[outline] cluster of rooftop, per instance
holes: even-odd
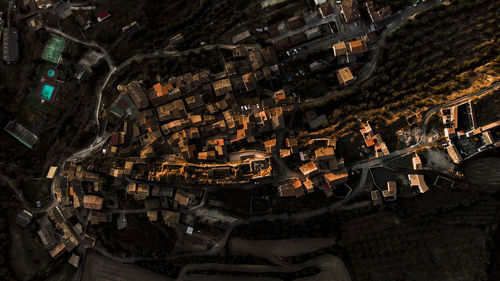
[[[450,158],[455,164],[459,164],[464,160],[469,158],[480,152],[492,147],[496,147],[500,146],[500,120],[481,126],[478,125],[474,108],[474,104],[471,100],[460,104],[443,109],[440,111],[442,123],[445,125],[444,132],[447,142],[446,149]]]
[[[300,173],[296,177],[286,180],[279,188],[279,192],[281,196],[290,196],[301,197],[307,193],[311,193],[317,191],[321,191],[325,193],[327,197],[333,196],[337,198],[344,198],[348,196],[352,190],[347,184],[348,174],[342,158],[338,160],[335,154],[335,149],[336,143],[334,139],[325,138],[312,140],[311,144],[314,149],[313,155],[309,155],[304,151],[300,151],[295,138],[290,137],[285,140],[288,151],[280,152],[281,158],[287,158],[291,154],[299,153],[300,159],[303,163],[299,168]]]
[[[237,96],[253,94],[260,90],[259,81],[273,78],[272,67],[276,67],[276,55],[272,47],[261,49],[248,49],[241,46],[233,50],[234,60],[226,62],[223,73],[212,74],[209,70],[201,70],[195,73],[189,73],[154,84],[149,88],[139,81],[133,81],[126,85],[119,85],[120,96],[103,112],[103,118],[118,128],[112,132],[109,151],[120,156],[134,156],[134,151],[140,151],[139,159],[159,160],[149,166],[147,172],[142,174],[143,179],[166,182],[225,183],[247,182],[253,179],[271,176],[272,169],[269,154],[248,155],[243,159],[229,161],[230,154],[237,154],[240,147],[251,146],[258,150],[265,149],[263,145],[275,131],[285,128],[285,116],[292,112],[295,99],[281,90],[277,91],[270,97],[254,105],[238,104]],[[165,146],[169,146],[171,158],[167,161],[161,160]]]

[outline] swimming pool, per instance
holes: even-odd
[[[44,99],[49,101],[50,100],[55,88],[56,87],[46,84],[44,84],[42,88],[42,90],[40,94],[40,97]]]

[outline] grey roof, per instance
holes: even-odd
[[[18,32],[16,28],[8,27],[4,29],[3,36],[3,60],[8,63],[12,63],[16,62],[19,58],[18,36]]]

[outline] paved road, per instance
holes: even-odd
[[[169,257],[163,260],[168,260],[190,256],[200,256],[215,255],[226,246],[228,238],[235,227],[245,224],[263,221],[272,221],[279,220],[286,221],[303,220],[332,212],[339,208],[364,191],[364,186],[367,179],[369,168],[374,166],[381,165],[396,158],[412,153],[419,148],[429,143],[422,142],[410,147],[395,151],[386,156],[366,160],[353,164],[348,167],[350,171],[358,170],[362,170],[361,178],[359,184],[356,186],[348,197],[324,207],[314,210],[293,214],[275,214],[260,216],[255,216],[245,219],[237,219],[228,226],[223,236],[219,241],[215,242],[214,247],[207,251]],[[442,108],[450,106],[454,104],[462,102],[472,97],[484,94],[500,86],[500,82],[498,82],[487,88],[481,90],[475,93],[444,104],[431,109],[425,114],[421,127],[425,127],[431,116]],[[107,256],[121,262],[134,262],[140,260],[155,260],[147,257],[141,257],[119,258],[108,254]],[[105,249],[98,249],[101,253],[106,254]],[[422,138],[425,139],[425,129]]]
[[[286,32],[270,39],[269,38],[268,42],[273,44],[277,41],[284,38],[292,36],[296,34],[301,33],[309,29],[319,26],[323,24],[326,24],[334,22],[338,22],[338,21],[335,16],[331,16],[326,18],[322,18],[316,21],[312,22],[309,23],[301,27],[294,30],[289,30]]]
[[[286,125],[286,129],[279,131],[276,137],[276,147],[274,152],[272,155],[273,159],[276,163],[276,167],[278,168],[279,172],[278,177],[275,178],[278,182],[274,181],[277,186],[280,181],[284,179],[296,178],[300,178],[299,174],[291,170],[285,162],[286,161],[279,156],[280,150],[283,146],[284,136],[289,130],[293,125],[295,118],[295,110],[291,115],[290,121]]]
[[[205,256],[214,255],[218,253],[226,246],[228,239],[234,228],[241,225],[263,221],[273,221],[277,220],[286,221],[304,220],[310,218],[326,214],[336,210],[364,191],[364,186],[367,179],[369,167],[381,165],[396,158],[413,152],[425,144],[421,142],[413,146],[393,152],[389,155],[377,158],[365,160],[351,165],[347,168],[352,171],[357,170],[362,170],[361,178],[359,184],[356,186],[348,197],[324,207],[317,209],[294,214],[275,214],[260,216],[255,216],[245,219],[236,219],[229,225],[221,239],[215,242],[213,247],[206,251],[187,254],[168,257],[169,258],[155,259],[148,257],[142,257],[134,256],[126,258],[116,257],[107,252],[104,248],[96,247],[95,249],[104,255],[116,261],[120,262],[131,263],[142,260],[169,260],[191,256]],[[432,115],[441,109],[466,100],[472,97],[484,94],[496,88],[500,87],[500,81],[491,86],[483,89],[475,93],[433,108],[425,113],[421,127],[425,128],[426,125]],[[422,138],[425,139],[425,129]]]
[[[412,147],[396,151],[387,156],[375,159],[372,159],[351,165],[350,169],[354,170],[361,169],[362,173],[360,183],[356,186],[348,197],[325,207],[310,211],[293,214],[277,214],[251,217],[247,219],[238,219],[230,224],[222,238],[214,244],[214,247],[207,251],[169,257],[165,259],[169,260],[187,256],[193,256],[212,255],[218,253],[221,249],[225,247],[228,238],[235,227],[239,225],[261,221],[286,220],[301,220],[322,215],[333,211],[340,207],[363,191],[363,187],[366,181],[369,167],[383,163],[386,160],[401,156],[412,152],[421,145],[420,143]],[[107,52],[95,42],[82,41],[56,29],[46,27],[47,31],[60,35],[74,42],[75,42],[100,49],[105,55],[105,59],[110,67],[110,71],[100,88],[98,92],[98,100],[96,114],[96,119],[98,120],[102,92],[106,87],[112,75],[116,72],[121,70],[134,61],[139,61],[146,58],[152,58],[166,56],[177,56],[182,54],[175,51],[162,50],[147,54],[138,54],[128,59],[116,67]],[[98,149],[106,142],[107,136],[96,136],[94,143],[87,148],[77,152],[68,159],[82,159],[89,156],[93,152]],[[399,21],[395,18],[394,24],[389,28],[384,37],[380,40],[378,44],[382,44],[386,36],[405,20],[425,8],[413,9],[410,8],[401,13],[401,20]],[[123,258],[115,257],[106,252],[103,248],[96,247],[96,250],[113,259],[122,262],[134,262],[138,260],[153,260],[152,258],[142,257],[135,257]],[[445,104],[432,109],[427,113],[423,123],[424,133],[425,135],[425,126],[431,115],[447,105]],[[216,47],[230,49],[236,47],[233,45],[212,45],[198,48],[196,49],[212,49]],[[299,107],[312,106],[323,101],[321,100],[312,100],[301,104]],[[375,67],[375,61],[368,65],[370,71],[364,76],[369,77]],[[427,8],[441,2],[442,1],[429,1],[425,7]],[[334,42],[317,43],[319,47],[322,44],[329,47]],[[334,94],[338,94],[339,92],[329,93],[327,97],[321,99],[328,100]],[[479,95],[489,90],[484,89],[472,95]],[[497,88],[500,83],[495,83],[491,88]],[[135,210],[132,212],[143,212],[143,210]],[[464,100],[471,96],[460,98]],[[125,210],[122,212],[130,212]]]
[[[363,68],[362,72],[363,74],[358,77],[354,85],[359,84],[369,78],[375,69],[378,55],[381,49],[380,47],[384,44],[387,37],[390,34],[412,17],[419,13],[443,2],[442,0],[430,0],[415,7],[409,7],[402,11],[377,24],[377,28],[387,27],[386,28],[379,38],[379,40],[370,48],[375,50],[371,60]],[[367,33],[368,28],[362,28],[358,31],[347,33],[342,33],[336,36],[320,39],[306,44],[310,44],[307,50],[299,55],[304,55],[319,49],[331,48],[333,44],[340,41],[349,40]],[[323,96],[312,99],[306,100],[298,106],[300,109],[315,107],[323,105],[335,97],[341,97],[349,93],[352,87],[353,86],[337,91],[329,91]]]
[[[192,256],[208,256],[217,254],[226,246],[228,238],[235,227],[245,224],[263,221],[271,221],[278,220],[287,221],[302,220],[322,215],[327,213],[332,212],[356,196],[363,191],[363,187],[367,178],[368,173],[368,169],[364,168],[361,177],[360,182],[358,185],[348,197],[324,207],[314,210],[293,214],[276,214],[260,216],[255,216],[245,219],[236,219],[231,223],[228,226],[222,238],[214,243],[214,247],[206,251],[192,253],[173,256],[160,259],[156,259],[149,257],[143,257],[133,256],[125,258],[113,256],[106,249],[97,246],[94,249],[106,256],[118,262],[133,263],[142,260],[170,260]],[[366,167],[367,164],[360,164],[359,167]]]
[[[480,96],[487,93],[500,87],[500,81],[496,81],[498,82],[493,83],[489,86],[478,91],[472,94],[470,94],[460,98],[441,105],[435,107],[429,110],[424,114],[423,123],[421,126],[423,133],[422,137],[420,141],[420,142],[424,141],[425,143],[424,137],[426,133],[426,127],[429,120],[432,116],[434,114],[438,112],[442,109],[460,103],[464,102],[468,100],[473,97]]]
[[[81,40],[62,31],[58,29],[50,27],[45,25],[44,29],[51,33],[56,34],[69,40],[83,45],[96,48],[101,51],[104,55],[104,59],[105,59],[109,67],[109,71],[105,78],[104,82],[99,89],[97,94],[98,100],[96,107],[95,118],[95,122],[99,127],[99,113],[102,97],[102,92],[105,88],[109,80],[111,75],[116,71],[116,68],[109,53],[95,41],[87,41]]]
[[[300,264],[287,264],[286,266],[264,265],[238,264],[208,263],[204,263],[188,264],[182,268],[177,281],[201,280],[205,280],[209,281],[214,280],[222,281],[231,280],[235,280],[234,277],[225,278],[224,276],[212,276],[208,277],[200,274],[188,274],[189,271],[200,270],[214,270],[224,272],[237,272],[258,273],[281,272],[294,272],[299,271],[305,268],[312,267],[319,268],[321,272],[313,276],[297,279],[294,280],[318,280],[341,281],[350,281],[351,279],[348,271],[343,261],[337,256],[328,254],[319,256]],[[277,278],[264,278],[238,277],[237,280],[282,280]]]

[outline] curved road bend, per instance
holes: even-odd
[[[373,164],[382,163],[383,159],[376,159],[356,164],[351,167],[354,169],[363,169],[362,178],[359,185],[353,191],[349,197],[328,206],[316,210],[290,215],[286,214],[261,216],[233,222],[228,228],[222,239],[211,249],[205,252],[195,253],[170,257],[166,259],[173,259],[185,256],[207,255],[214,254],[224,247],[230,234],[235,227],[242,224],[260,221],[271,220],[291,220],[304,219],[324,214],[334,210],[354,197],[362,191],[362,186],[366,180],[368,168]],[[110,66],[110,71],[99,91],[99,96],[96,117],[98,117],[98,110],[100,106],[102,91],[106,86],[111,76],[117,69],[113,64],[107,52],[95,42],[88,42],[82,41],[56,29],[45,27],[47,31],[60,35],[72,41],[97,48],[104,52],[106,60]],[[120,69],[131,63],[132,61],[150,57],[166,55],[173,55],[168,51],[156,52],[149,54],[137,55],[120,64]],[[87,148],[76,153],[73,155],[87,155],[97,147],[100,147],[104,142],[99,135],[93,144]],[[97,250],[107,256],[121,262],[133,262],[139,260],[147,260],[148,258],[131,257],[126,259],[114,257],[105,251],[107,250],[96,247]],[[329,92],[326,97],[322,97],[323,100],[314,99],[300,104],[300,107],[313,106],[331,98],[335,92]],[[366,79],[374,71],[376,55],[374,57],[369,65],[370,71],[362,76],[362,79]],[[409,149],[405,149],[397,153],[397,155],[408,153]],[[426,114],[427,117],[424,123],[424,129],[427,121],[433,112]],[[234,48],[230,45],[218,45],[222,48]],[[479,95],[489,89],[484,89],[472,95]],[[391,27],[391,31],[400,25],[405,21],[401,21],[399,24]],[[435,112],[446,105],[434,109]],[[215,48],[212,46],[206,46],[202,48]],[[407,15],[406,20],[414,15]],[[493,84],[497,87],[500,83]],[[442,1],[436,1],[436,5]],[[470,95],[464,98],[469,98]]]
[[[95,246],[94,249],[105,256],[118,262],[129,263],[140,261],[155,260],[153,261],[171,260],[185,257],[198,256],[205,256],[214,255],[224,248],[231,233],[234,228],[240,225],[262,221],[267,221],[282,220],[286,221],[297,220],[302,220],[322,215],[333,211],[344,204],[349,201],[363,191],[363,187],[367,178],[368,172],[368,168],[363,168],[361,179],[359,184],[351,193],[348,197],[324,207],[314,210],[293,214],[277,214],[251,217],[246,219],[238,219],[231,223],[230,223],[223,236],[220,240],[215,242],[214,247],[206,251],[190,253],[172,256],[166,258],[154,259],[156,258],[134,256],[123,258],[114,256],[105,249],[99,246]],[[362,164],[363,167],[368,164]]]
[[[352,170],[362,169],[362,174],[360,182],[353,190],[349,196],[328,206],[314,210],[290,215],[288,214],[281,214],[260,216],[256,216],[245,219],[239,219],[230,224],[221,239],[215,243],[214,247],[207,251],[186,254],[173,256],[159,260],[169,260],[185,257],[213,255],[217,253],[226,246],[227,241],[233,229],[238,226],[244,224],[262,221],[285,220],[301,220],[325,214],[333,211],[349,201],[363,191],[363,187],[366,181],[369,167],[381,164],[385,161],[392,158],[401,156],[414,151],[423,144],[419,143],[411,147],[396,151],[386,156],[378,158],[366,160],[362,162],[356,163],[348,167]],[[484,94],[500,86],[500,81],[486,88],[482,89],[475,93],[433,108],[425,113],[425,117],[421,125],[424,129],[430,117],[440,109],[466,100],[472,97]],[[132,256],[127,258],[116,257],[108,253],[106,249],[97,246],[95,249],[102,254],[118,262],[131,263],[142,260],[158,260],[153,258]],[[421,139],[426,138],[424,133]]]
[[[363,191],[363,187],[367,179],[368,169],[372,166],[380,164],[389,159],[405,155],[416,150],[416,149],[422,145],[420,143],[411,147],[396,151],[386,156],[374,159],[367,160],[363,162],[352,165],[350,170],[355,170],[362,169],[362,174],[360,182],[353,190],[349,196],[328,206],[314,210],[295,214],[282,214],[259,216],[251,217],[247,219],[238,220],[230,224],[223,237],[216,243],[214,247],[205,253],[209,255],[216,253],[225,246],[232,231],[236,226],[248,223],[263,221],[283,220],[287,221],[292,220],[302,220],[322,215],[333,211],[349,201]],[[475,96],[484,94],[500,86],[500,80],[489,87],[482,89],[475,93],[436,107],[428,111],[425,115],[426,117],[422,125],[425,130],[425,125],[429,119],[430,116],[442,108],[461,102]],[[424,139],[425,134],[424,132],[421,139]]]
[[[437,5],[442,4],[442,0],[432,0],[415,7],[410,7],[398,14],[395,14],[393,22],[386,25],[387,29],[383,31],[381,36],[372,48],[375,52],[372,57],[371,61],[363,67],[362,73],[353,85],[356,85],[361,83],[370,77],[376,67],[377,58],[381,49],[380,46],[384,44],[387,36],[400,27],[410,19],[417,14],[427,10]],[[346,95],[353,86],[337,91],[329,91],[323,96],[307,100],[298,105],[299,109],[314,107],[319,106],[329,101],[334,97]]]
[[[98,98],[96,107],[95,118],[96,123],[99,128],[99,114],[102,98],[102,93],[113,74],[117,71],[121,70],[132,62],[140,60],[144,58],[155,57],[169,55],[179,55],[179,52],[173,51],[156,51],[150,54],[138,54],[128,59],[117,67],[114,64],[108,52],[95,41],[87,41],[81,40],[58,29],[46,26],[44,26],[45,30],[63,37],[73,42],[96,48],[102,52],[110,70],[106,76],[104,82],[98,90]],[[93,143],[88,147],[77,152],[71,157],[64,161],[72,159],[81,159],[87,157],[92,152],[102,146],[107,138],[102,136],[97,135]],[[216,45],[210,45],[194,49],[192,50],[201,49],[212,49],[216,47],[227,49],[232,49],[236,47],[235,45],[229,45],[220,44]],[[307,101],[300,104],[300,107],[309,106],[323,102],[323,100],[314,99],[316,100]],[[376,55],[374,55],[369,72],[362,78],[367,77],[372,73],[375,67],[375,61]],[[336,92],[330,92],[324,97],[320,97],[327,101],[329,96],[333,96]],[[252,48],[260,48],[260,46],[255,44],[250,45],[243,45]],[[393,30],[398,26],[402,24],[402,20],[398,25],[394,25],[391,30]],[[407,14],[406,19],[418,12]],[[435,2],[433,5],[441,2],[440,0]],[[385,40],[381,40],[376,44],[381,44],[381,42]],[[191,49],[184,52],[192,51]]]

